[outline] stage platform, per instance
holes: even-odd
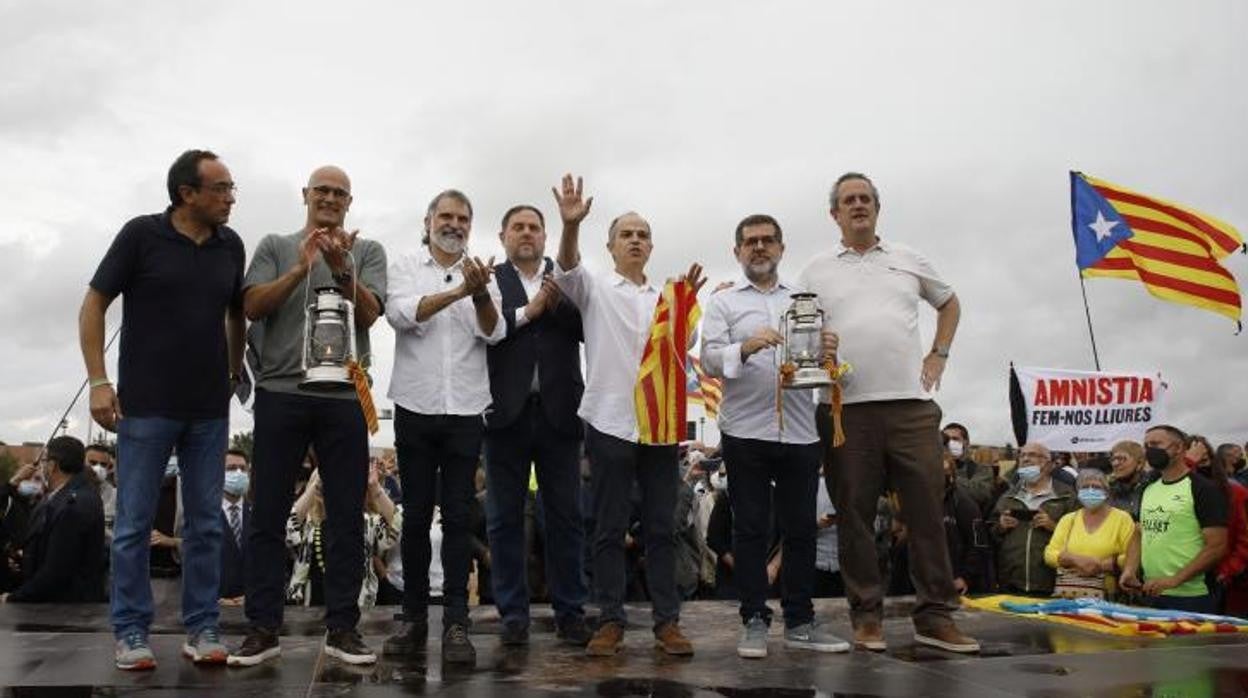
[[[196,667],[178,655],[183,636],[175,608],[163,602],[151,637],[159,667],[148,673],[117,672],[112,663],[112,640],[105,606],[0,605],[0,681],[5,696],[209,696],[244,697],[459,695],[486,696],[659,696],[792,697],[805,696],[1170,696],[1186,698],[1248,695],[1248,636],[1212,636],[1159,639],[1118,638],[1067,627],[973,611],[958,613],[960,626],[981,640],[984,650],[979,657],[963,657],[914,645],[906,599],[889,599],[885,629],[890,649],[881,655],[863,652],[829,655],[783,649],[778,622],[773,625],[768,659],[741,660],[734,651],[740,621],[731,602],[691,602],[684,607],[682,625],[695,644],[696,655],[687,659],[668,658],[652,648],[648,607],[632,605],[625,651],[617,658],[592,660],[555,642],[550,607],[536,606],[531,646],[520,650],[500,648],[498,618],[492,607],[473,608],[472,638],[479,652],[475,669],[441,665],[436,633],[425,656],[401,661],[382,658],[375,667],[353,668],[323,655],[318,609],[287,608],[280,661],[255,668]],[[394,626],[394,608],[377,608],[365,613],[360,629],[375,650]],[[840,631],[849,632],[844,600],[819,600],[817,610]],[[231,645],[239,640],[244,623],[240,608],[225,608],[221,625]]]

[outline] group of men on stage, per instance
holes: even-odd
[[[370,327],[383,315],[396,332],[395,359],[388,395],[395,405],[395,438],[402,493],[403,624],[382,649],[398,656],[423,650],[428,633],[430,529],[435,503],[442,509],[444,582],[441,645],[444,661],[471,664],[476,654],[468,634],[469,506],[478,459],[484,448],[492,577],[505,645],[524,645],[530,636],[522,518],[531,464],[535,467],[547,532],[546,564],[559,638],[595,656],[614,656],[624,643],[625,532],[637,488],[656,645],[669,655],[692,655],[693,645],[681,630],[673,532],[679,475],[677,445],[640,440],[634,388],[662,287],[646,270],[655,243],[649,221],[633,211],[617,216],[605,231],[613,270],[594,275],[581,264],[581,225],[593,206],[580,180],[566,175],[554,192],[563,228],[555,259],[545,256],[546,220],[536,206],[516,205],[503,215],[499,235],[508,259],[497,265],[466,253],[475,217],[469,197],[451,188],[436,195],[427,207],[421,244],[389,260],[381,244],[346,232],[345,219],[353,200],[350,179],[339,167],[318,168],[302,191],[307,220],[299,232],[264,237],[246,267],[241,238],[226,225],[237,191],[229,171],[214,153],[195,149],[181,155],[169,170],[167,211],[133,219],[119,232],[92,279],[79,318],[93,418],[118,434],[116,515],[112,559],[111,613],[119,669],[155,667],[147,635],[153,615],[146,548],[160,479],[175,448],[182,476],[184,654],[195,662],[251,666],[279,656],[285,568],[283,540],[297,473],[310,446],[316,453],[325,495],[325,652],[343,661],[365,665],[377,659],[357,631],[369,430],[355,391],[311,392],[301,387],[307,300],[327,285],[353,301],[357,357],[368,366]],[[732,507],[742,621],[738,652],[745,658],[767,654],[766,545],[773,501],[784,543],[783,588],[784,643],[792,647],[834,652],[851,648],[814,618],[812,596],[819,466],[822,460],[839,517],[840,548],[856,647],[882,651],[882,586],[873,545],[876,502],[886,485],[898,492],[912,540],[916,641],[957,652],[979,650],[951,621],[957,598],[941,527],[940,409],[930,398],[943,372],[960,313],[955,294],[918,251],[875,234],[880,195],[866,175],[849,172],[832,187],[830,209],[842,236],[792,283],[778,272],[785,247],[781,225],[771,216],[751,215],[737,225],[733,249],[743,275],[707,298],[701,359],[708,373],[724,378],[721,429]],[[232,383],[239,379],[247,339],[252,344],[256,384],[251,520],[245,547],[247,637],[231,651],[219,635],[217,598],[222,480]],[[777,320],[798,290],[815,292],[831,326],[823,335],[824,358],[843,357],[855,366],[843,397],[844,446],[832,447],[830,396],[790,390],[776,400]],[[117,390],[104,370],[104,313],[118,294],[124,298]],[[591,462],[592,540],[584,541],[579,502],[581,441]],[[582,548],[591,545],[593,594],[600,611],[595,629],[586,624]],[[920,299],[937,309],[936,337],[928,353],[921,349],[916,318]],[[695,294],[706,281],[695,263],[681,279]]]

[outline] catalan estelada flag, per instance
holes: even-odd
[[[1235,278],[1217,261],[1244,247],[1243,239],[1232,226],[1208,215],[1174,203],[1138,193],[1078,172],[1071,172],[1072,226],[1076,249],[1077,266],[1084,277],[1102,276],[1139,280],[1152,295],[1167,301],[1195,306],[1221,314],[1241,322],[1241,296]]]
[[[722,400],[722,381],[706,374],[702,367],[699,359],[691,354],[686,358],[689,367],[687,380],[688,402],[692,404],[702,405],[707,416],[711,418],[717,417],[719,406]]]
[[[644,350],[634,394],[639,443],[652,445],[677,443],[684,438],[686,410],[686,359],[690,337],[700,316],[695,290],[685,281],[666,283],[656,306],[648,341]]]

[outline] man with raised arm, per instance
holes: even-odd
[[[694,649],[679,628],[680,597],[675,582],[674,514],[679,481],[677,443],[642,444],[633,395],[660,292],[645,273],[653,245],[650,224],[636,212],[623,213],[609,224],[606,244],[615,268],[609,273],[593,275],[580,263],[579,227],[592,205],[592,197],[583,199],[583,182],[565,174],[560,189],[553,190],[563,222],[555,279],[561,291],[582,312],[587,362],[587,382],[578,414],[587,422],[586,444],[591,464],[591,497],[596,523],[592,546],[593,589],[600,608],[600,626],[585,649],[589,656],[614,656],[622,644],[626,617],[624,609],[625,567],[624,534],[629,522],[630,496],[635,482],[640,486],[647,582],[652,600],[655,642],[666,654],[691,655]],[[693,263],[683,279],[695,292],[705,283],[700,265]]]

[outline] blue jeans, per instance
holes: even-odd
[[[160,417],[125,417],[118,423],[118,450],[116,508],[112,554],[112,574],[110,619],[117,638],[132,632],[147,633],[154,615],[149,573],[150,537],[157,506],[159,489],[169,459],[176,446],[182,499],[182,620],[189,634],[217,625],[222,527],[221,506],[228,419],[177,420]]]
[[[492,561],[491,578],[496,605],[503,623],[528,627],[530,620],[527,577],[524,511],[529,486],[530,464],[534,464],[538,483],[538,527],[545,535],[545,561],[546,577],[557,622],[562,624],[581,617],[587,592],[583,569],[584,534],[579,506],[580,488],[579,439],[559,434],[548,422],[537,401],[529,401],[511,425],[486,432],[487,505],[488,535]]]

